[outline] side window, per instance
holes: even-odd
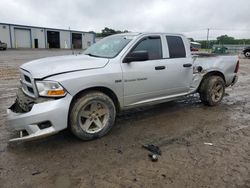
[[[186,57],[186,52],[182,38],[178,36],[166,36],[167,41],[169,50],[169,54],[170,58],[182,58]]]
[[[147,51],[149,55],[149,60],[163,59],[162,58],[162,47],[161,40],[159,36],[155,36],[151,37],[147,37],[143,39],[143,40],[138,43],[132,51],[132,52],[139,51]]]

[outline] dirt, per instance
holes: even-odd
[[[240,74],[239,82],[233,87],[226,90],[227,94],[220,105],[216,107],[206,107],[200,101],[198,95],[193,95],[177,101],[143,108],[139,108],[124,112],[118,116],[114,129],[106,136],[100,139],[88,142],[83,142],[77,139],[67,130],[63,131],[56,135],[31,142],[12,144],[8,144],[8,140],[14,136],[14,132],[6,123],[6,108],[13,103],[18,85],[18,66],[30,60],[43,57],[66,54],[71,54],[71,51],[61,50],[30,50],[22,51],[11,50],[4,52],[0,52],[0,70],[1,75],[0,86],[0,187],[113,187],[238,187],[242,188],[250,187],[250,84],[250,60],[240,59]],[[160,147],[162,154],[157,162],[152,162],[148,156],[148,151],[142,148],[142,144],[154,144]]]

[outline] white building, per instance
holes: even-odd
[[[20,25],[4,23],[0,23],[0,41],[7,43],[7,48],[47,48],[78,49],[85,49],[89,46],[95,42],[95,33],[79,31],[48,28],[32,26]]]

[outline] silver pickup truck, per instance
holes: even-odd
[[[91,140],[103,136],[108,133],[115,123],[116,114],[125,109],[174,100],[193,93],[199,93],[201,101],[206,105],[213,106],[219,104],[224,95],[225,88],[234,84],[237,80],[237,75],[239,64],[237,57],[230,56],[218,57],[193,57],[190,52],[190,43],[184,35],[163,33],[127,33],[106,37],[93,45],[80,55],[72,55],[46,58],[32,61],[24,64],[20,67],[21,77],[21,87],[18,92],[16,101],[7,111],[9,124],[16,130],[20,132],[20,136],[9,141],[29,140],[53,134],[69,127],[76,136],[83,140]]]

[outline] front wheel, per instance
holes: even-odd
[[[201,101],[206,105],[211,106],[215,106],[219,104],[223,98],[225,93],[225,81],[219,76],[211,76],[207,78],[202,82],[199,93]]]
[[[74,135],[83,140],[92,140],[103,136],[108,133],[111,128],[113,127],[115,120],[116,115],[116,111],[115,106],[112,100],[106,95],[100,92],[88,92],[82,96],[77,98],[73,103],[69,116],[69,124],[70,128]]]

